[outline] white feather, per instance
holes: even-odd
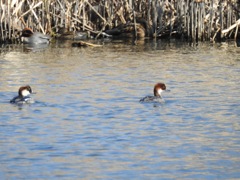
[[[161,97],[161,93],[164,91],[162,89],[158,89],[158,93]]]
[[[30,92],[29,91],[25,89],[25,90],[22,91],[22,96],[24,97],[30,95]]]

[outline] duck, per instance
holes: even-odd
[[[32,103],[33,101],[33,100],[30,96],[30,94],[33,94],[33,92],[30,86],[28,85],[24,86],[21,86],[18,91],[18,96],[17,96],[10,100],[10,103],[20,104],[27,103]]]
[[[22,31],[22,42],[25,44],[48,44],[50,41],[50,36],[42,34],[43,33],[37,32],[33,32],[33,30],[29,28],[24,28]]]
[[[105,31],[106,34],[112,36],[112,37],[125,38],[132,38],[137,36],[137,38],[141,38],[145,37],[145,30],[141,24],[137,23],[136,24],[136,35],[135,32],[135,27],[134,23],[128,23],[126,24],[121,24],[118,26],[112,29],[108,30]]]
[[[57,32],[57,39],[66,40],[83,40],[88,39],[90,35],[89,34],[88,32],[80,31],[68,31],[68,29],[63,27],[61,27]]]
[[[156,83],[153,89],[153,92],[154,96],[147,96],[141,99],[140,98],[140,102],[157,102],[155,101],[160,102],[162,99],[163,103],[164,101],[161,94],[162,94],[163,91],[171,91],[167,89],[165,84],[163,83]]]
[[[138,38],[151,37],[152,35],[152,33],[151,28],[149,28],[146,21],[142,19],[138,19],[136,22],[136,23],[129,22],[124,24],[121,24],[112,29],[106,30],[105,32],[106,34],[112,36],[114,39],[114,37],[119,38]],[[136,33],[135,31],[136,28]]]

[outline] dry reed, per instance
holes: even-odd
[[[171,37],[171,36],[187,38],[191,40],[213,40],[227,38],[237,38],[239,32],[240,16],[240,0],[134,0],[46,0],[0,0],[0,42],[19,42],[20,32],[26,26],[31,28],[35,31],[39,31],[45,34],[47,33],[53,36],[58,29],[63,27],[71,31],[87,31],[92,33],[95,37],[99,37],[106,29],[110,29],[120,24],[125,24],[129,22],[134,23],[136,32],[136,24],[138,19],[143,19],[147,22],[146,31],[146,35],[158,38]]]

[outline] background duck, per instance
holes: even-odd
[[[134,23],[128,23],[126,24],[122,24],[112,29],[108,30],[105,31],[105,33],[112,36],[112,37],[129,38],[135,37],[137,35],[138,38],[142,38],[145,37],[145,30],[143,26],[141,24],[137,23],[136,24],[136,35],[135,32],[135,27]]]
[[[89,38],[89,34],[87,32],[79,31],[70,31],[66,28],[59,28],[59,30],[57,32],[57,39],[68,40],[83,40]]]
[[[146,21],[142,19],[138,19],[135,24],[130,22],[125,24],[121,24],[114,28],[109,30],[106,30],[105,33],[112,36],[113,37],[126,38],[130,38],[134,37],[141,38],[152,36],[152,32],[150,27],[148,26]],[[135,33],[135,29],[136,27],[136,31]]]
[[[28,44],[48,44],[50,40],[50,36],[42,34],[43,33],[37,32],[33,32],[33,30],[29,28],[24,28],[22,31],[22,37],[21,39],[23,43]]]

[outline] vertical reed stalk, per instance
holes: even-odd
[[[228,37],[235,38],[239,28],[237,26],[223,34],[222,31],[227,29],[235,24],[240,17],[239,12],[240,3],[238,1],[228,0],[154,0],[94,0],[10,0],[0,0],[0,42],[14,41],[17,37],[15,31],[20,31],[23,27],[28,26],[35,31],[40,31],[44,33],[50,33],[54,28],[64,27],[68,29],[93,31],[100,35],[106,28],[111,28],[120,24],[130,21],[134,22],[134,28],[136,34],[136,23],[140,18],[145,20],[154,33],[154,37],[170,37],[172,32],[184,35],[193,40],[199,40],[210,39],[210,37],[219,38]],[[223,35],[218,37],[219,31]],[[95,19],[90,17],[94,14]]]

